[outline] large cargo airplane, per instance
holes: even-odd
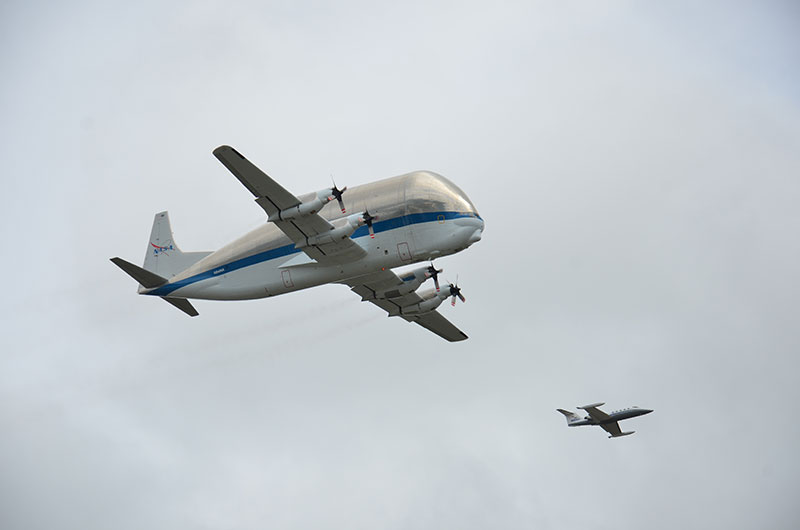
[[[230,146],[220,146],[213,153],[255,197],[255,201],[267,214],[267,223],[214,252],[182,252],[174,240],[167,211],[156,213],[143,268],[117,257],[110,260],[140,283],[138,293],[160,297],[192,317],[198,314],[188,299],[237,300],[263,298],[329,283],[346,284],[365,301],[373,303],[389,314],[418,324],[450,341],[465,340],[467,336],[438,312],[437,307],[449,297],[454,306],[457,299],[465,300],[457,284],[439,285],[438,276],[443,270],[433,267],[432,259],[460,252],[481,239],[484,222],[467,196],[452,182],[433,172],[419,171],[347,189],[329,188],[297,198]],[[390,269],[425,261],[431,264],[396,274]],[[431,277],[436,287],[419,293],[417,289]],[[325,207],[333,201],[339,206]]]
[[[599,426],[609,434],[609,438],[631,435],[636,431],[622,432],[619,425],[619,421],[651,413],[652,409],[643,409],[635,406],[607,413],[599,410],[599,407],[604,405],[604,403],[596,403],[591,405],[579,406],[578,408],[586,411],[587,415],[583,418],[576,414],[570,411],[562,409],[557,409],[557,411],[564,415],[569,427],[588,425],[595,425]]]

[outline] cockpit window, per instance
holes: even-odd
[[[477,217],[476,209],[461,189],[444,177],[430,171],[418,171],[351,188],[346,191],[343,197],[347,212],[342,214],[335,201],[321,210],[320,215],[327,219],[332,220],[368,210],[380,220],[395,219],[409,214],[424,213],[455,212]],[[313,200],[315,194],[309,194],[299,197],[301,201]]]
[[[438,212],[453,212],[477,214],[474,206],[461,189],[445,178],[435,173],[426,171],[420,171],[407,175],[405,194],[406,210],[408,214]]]

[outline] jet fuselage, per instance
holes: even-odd
[[[634,407],[612,412],[608,414],[608,418],[601,421],[595,419],[588,415],[583,418],[582,420],[570,423],[569,426],[594,425],[602,425],[614,423],[623,420],[647,414],[653,412],[651,409],[641,409],[643,408]]]

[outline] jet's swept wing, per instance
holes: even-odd
[[[582,406],[577,408],[585,410],[592,419],[599,423],[609,420],[610,416],[604,412],[596,408],[605,404],[603,403],[597,403],[595,404]]]
[[[363,301],[368,301],[383,309],[391,316],[399,316],[409,322],[414,322],[451,342],[464,340],[469,337],[461,331],[448,320],[434,309],[429,311],[422,312],[416,311],[419,303],[426,301],[415,292],[393,297],[378,297],[382,293],[387,293],[403,285],[403,281],[392,271],[386,270],[343,281],[353,291],[361,296]]]
[[[324,236],[337,228],[317,213],[304,212],[295,214],[287,218],[281,214],[301,206],[301,201],[253,164],[232,147],[223,145],[212,152],[242,183],[256,198],[256,202],[263,208],[271,220],[300,248],[311,258],[321,263],[343,263],[356,260],[364,256],[367,252],[349,237],[339,238],[326,238]]]
[[[612,423],[601,424],[600,427],[610,434],[611,437],[617,437],[623,435],[619,426],[619,422],[610,422]],[[629,432],[624,434],[630,434]]]
[[[600,427],[610,434],[609,438],[619,437],[634,434],[635,431],[621,432],[618,422],[610,422],[608,423],[600,424]]]

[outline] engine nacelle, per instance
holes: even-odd
[[[403,308],[402,314],[422,314],[436,309],[449,296],[449,292],[444,290],[437,293],[435,289],[431,289],[418,294],[424,301],[409,307]]]
[[[376,298],[386,299],[399,297],[408,294],[417,290],[430,276],[428,273],[428,267],[420,267],[402,275],[400,278],[403,282],[403,285],[390,289],[376,293]]]
[[[268,217],[268,221],[288,220],[307,215],[316,214],[322,207],[333,199],[330,188],[317,192],[316,197],[310,201],[304,202],[297,206],[280,211]]]
[[[296,244],[296,248],[302,248],[308,246],[317,246],[335,242],[347,238],[352,235],[362,222],[360,214],[355,214],[349,216],[343,220],[337,220],[334,225],[333,229],[326,233],[316,235],[307,238],[306,242],[302,244]]]

